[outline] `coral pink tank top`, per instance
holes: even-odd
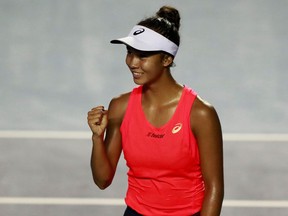
[[[191,108],[196,96],[195,92],[189,88],[184,87],[179,103],[173,116],[166,124],[159,128],[155,127],[148,122],[141,106],[142,86],[134,88],[130,96],[126,112],[121,127],[123,152],[128,168],[128,188],[125,200],[126,204],[141,214],[145,215],[158,216],[164,215],[167,216],[178,216],[191,215],[201,210],[205,189],[201,171],[199,154],[197,142],[191,130],[190,123],[190,114]]]

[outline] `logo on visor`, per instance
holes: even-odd
[[[135,34],[135,36],[140,34],[144,32],[146,30],[142,28],[141,28],[137,30],[133,33],[134,36]]]

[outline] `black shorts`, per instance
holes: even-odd
[[[137,212],[133,209],[130,207],[128,205],[125,211],[123,216],[143,216]]]
[[[130,207],[128,205],[125,211],[123,216],[144,216],[140,214]],[[196,213],[190,216],[200,216],[200,212]]]

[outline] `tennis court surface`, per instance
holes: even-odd
[[[101,191],[95,186],[92,179],[89,162],[91,149],[90,134],[86,132],[28,131],[0,131],[0,138],[0,211],[2,216],[53,216],[57,215],[62,216],[66,215],[73,216],[88,216],[97,215],[109,216],[122,215],[125,208],[124,200],[127,178],[125,161],[121,158],[113,184],[108,189]],[[224,134],[225,180],[225,198],[222,212],[222,216],[260,216],[269,215],[286,216],[288,211],[287,186],[288,174],[287,170],[288,158],[288,135],[282,134]]]

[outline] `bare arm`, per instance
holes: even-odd
[[[201,216],[219,216],[221,211],[224,194],[224,188],[223,165],[223,147],[222,134],[220,122],[217,114],[215,110],[212,106],[197,98],[194,103],[191,115],[191,121],[192,129],[196,137],[198,143],[200,155],[201,167],[202,172],[204,180],[205,188],[205,195],[203,204],[201,212]]]
[[[121,137],[120,128],[122,121],[126,108],[128,99],[127,95],[111,100],[109,106],[108,111],[105,111],[103,106],[99,106],[94,108],[88,112],[88,123],[91,129],[92,133],[92,138],[93,144],[91,158],[91,166],[93,177],[95,183],[100,189],[104,189],[108,187],[111,183],[115,175],[116,169],[122,150]]]

